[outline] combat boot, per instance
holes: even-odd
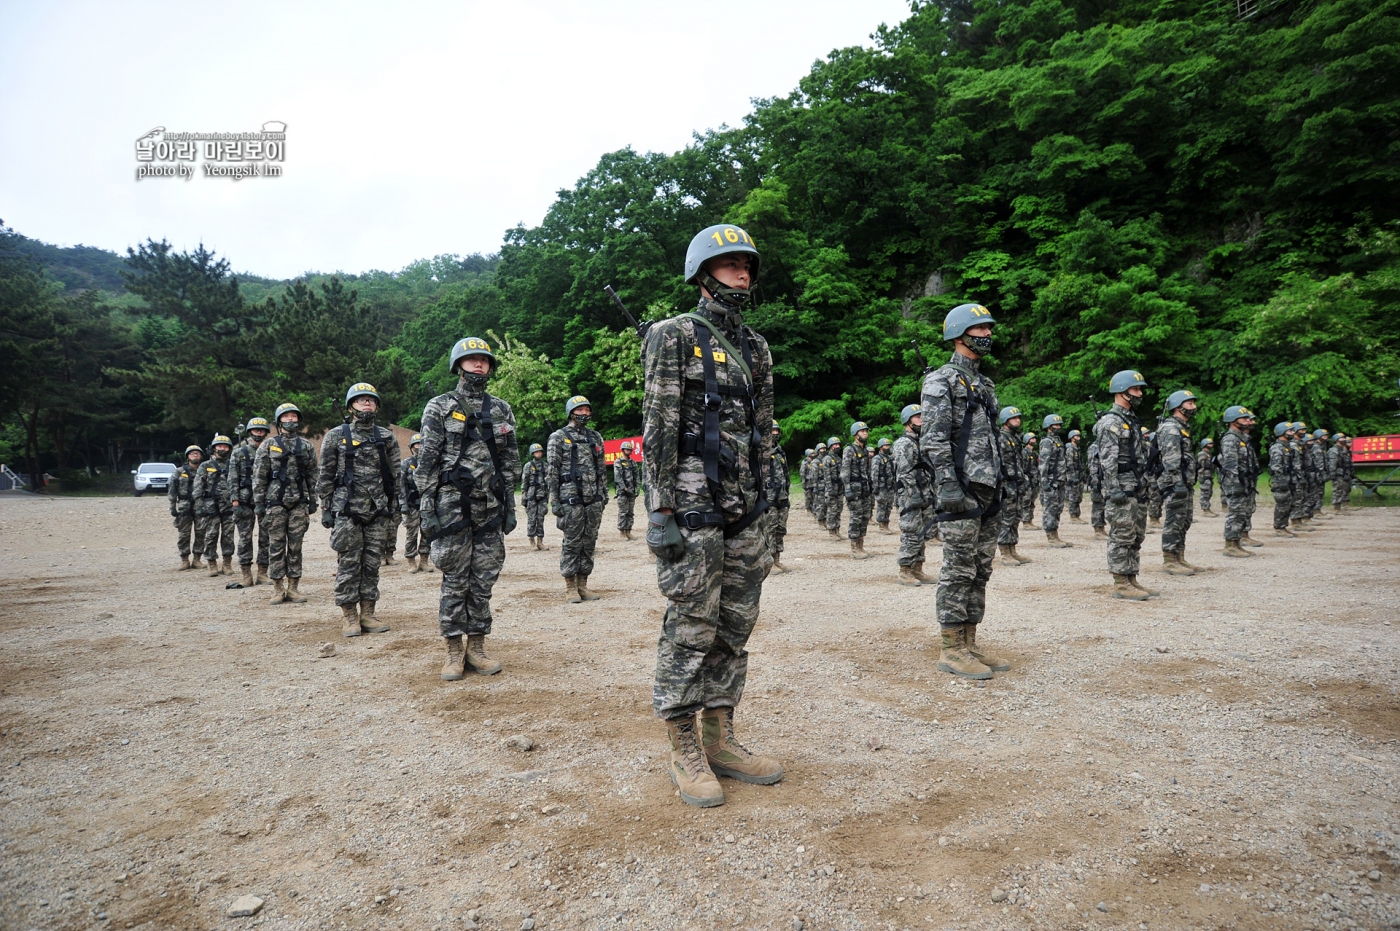
[[[343,614],[342,631],[342,636],[346,638],[360,636],[362,632],[359,617],[357,604],[346,604],[341,606]]]
[[[286,581],[285,600],[292,603],[305,603],[308,599],[299,592],[299,577],[289,577]]]
[[[1258,547],[1262,547],[1264,544],[1252,538],[1252,536],[1246,531],[1241,537],[1239,542],[1244,546]]]
[[[1274,536],[1293,538],[1297,538],[1298,535],[1288,528],[1274,528]]]
[[[1006,546],[1001,546],[1003,557],[1003,565],[1020,565],[1032,562],[1031,558],[1023,557],[1018,553],[1016,544]],[[1014,561],[1012,563],[1008,563],[1004,560],[1008,558]]]
[[[780,560],[781,554],[775,554],[773,563],[771,567],[771,571],[775,571],[781,574],[788,572],[787,568],[782,565]]]
[[[1136,575],[1127,576],[1129,584],[1134,588],[1145,594],[1150,598],[1160,596],[1160,591],[1149,589],[1138,582]]]
[[[723,804],[725,800],[723,791],[708,763],[699,741],[694,717],[688,716],[666,721],[672,751],[670,762],[670,776],[683,801],[687,804],[699,807],[713,807]]]
[[[208,570],[209,568],[208,577],[215,577],[221,574],[217,557],[207,560]]]
[[[890,529],[889,521],[885,521],[881,522],[877,522],[879,529],[886,534],[892,534],[895,532]]]
[[[1114,581],[1112,594],[1114,598],[1138,601],[1146,601],[1150,596],[1132,585],[1128,576],[1115,573],[1113,575]]]
[[[1301,519],[1292,519],[1290,523],[1290,530],[1295,534],[1302,532],[1315,532],[1315,528],[1310,527]]]
[[[393,553],[385,553],[382,562],[382,566],[385,567],[391,566],[397,564],[393,557]]]
[[[1165,572],[1170,575],[1179,575],[1186,576],[1195,575],[1194,571],[1178,562],[1177,554],[1173,552],[1163,551],[1163,560]]]
[[[577,576],[569,576],[565,578],[568,603],[575,604],[581,603],[583,599],[579,593],[578,588]]]
[[[444,638],[446,642],[448,657],[440,672],[440,679],[444,681],[455,681],[463,679],[465,675],[465,656],[461,635],[452,635]]]
[[[472,634],[467,637],[466,663],[479,674],[486,675],[493,675],[500,672],[502,667],[486,653],[484,644],[485,634]]]
[[[376,601],[362,600],[360,604],[360,616],[359,621],[361,630],[365,633],[375,633],[386,632],[390,631],[390,626],[375,616]]]
[[[543,536],[535,537],[535,549],[540,551],[544,550],[543,541]]]
[[[277,579],[273,581],[274,587],[269,603],[274,605],[283,603],[286,599],[286,595],[284,589],[284,579]]]
[[[246,566],[241,569],[241,584],[246,588],[253,587],[254,583],[251,567]]]
[[[1334,513],[1339,514],[1341,513],[1343,509],[1341,503],[1333,503],[1332,507]]]
[[[1105,526],[1098,526],[1094,528],[1094,533],[1096,537],[1107,537],[1108,535],[1107,531]]]
[[[223,559],[221,574],[226,575],[232,575],[232,557],[226,555]]]
[[[898,576],[898,585],[916,587],[922,584],[919,579],[915,576],[909,566],[900,566]]]
[[[434,570],[428,555],[424,553],[420,553],[419,558],[419,568],[426,572]]]
[[[936,579],[931,578],[923,572],[923,562],[918,562],[911,565],[911,571],[915,578],[923,585],[931,585],[936,583]]]
[[[1081,524],[1086,523],[1080,516],[1074,515],[1070,515],[1069,519],[1072,523]]]
[[[577,592],[582,601],[588,601],[599,600],[600,596],[588,590],[587,587],[588,575],[578,575],[576,579]]]
[[[828,535],[834,539],[840,539],[840,534],[838,530],[833,528],[828,528]]]
[[[1059,536],[1058,529],[1046,532],[1047,541],[1048,545],[1054,548],[1067,548],[1072,547],[1072,544],[1062,540]]]
[[[1204,571],[1202,567],[1196,566],[1186,561],[1185,556],[1184,545],[1176,551],[1176,560],[1178,564],[1190,570],[1195,573]]]
[[[271,581],[268,574],[268,567],[260,564],[257,568],[256,573],[255,585],[267,584]]]
[[[869,554],[863,548],[863,538],[851,539],[851,558],[857,560],[863,560],[869,558]]]
[[[629,539],[628,531],[623,530],[619,530],[620,539],[625,540]]]
[[[1028,520],[1023,521],[1023,528],[1028,529],[1033,529],[1033,525],[1032,521]]]
[[[1246,550],[1241,547],[1238,540],[1226,540],[1222,553],[1227,556],[1239,558],[1244,557],[1252,557],[1254,554]]]
[[[190,558],[189,556],[181,556],[181,565],[177,571],[184,571],[192,568]]]
[[[409,574],[419,574],[424,571],[421,560],[414,556],[406,557],[407,563],[412,567]]]
[[[756,785],[772,785],[783,779],[784,771],[779,761],[754,754],[739,744],[734,734],[732,707],[705,709],[699,717],[702,746],[705,757],[713,774]]]
[[[1011,662],[985,652],[978,648],[976,642],[976,633],[978,625],[974,624],[969,624],[964,627],[966,638],[966,648],[968,653],[994,672],[1002,672],[1011,670]]]
[[[201,561],[201,554],[195,553],[190,558],[190,568],[195,569],[201,569],[205,567]]]
[[[967,651],[966,625],[941,627],[941,653],[936,667],[941,671],[976,680],[992,679],[992,670]]]
[[[1149,526],[1159,528],[1162,526],[1162,522],[1160,518],[1156,517],[1149,518]]]

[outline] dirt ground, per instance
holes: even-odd
[[[341,640],[326,533],[314,522],[306,544],[306,605],[269,606],[267,587],[233,592],[201,572],[181,572],[163,499],[2,497],[0,507],[0,928],[431,928],[1092,929],[1400,927],[1400,679],[1400,510],[1370,509],[1338,515],[1301,540],[1275,540],[1263,508],[1254,534],[1267,544],[1246,561],[1220,555],[1221,519],[1198,519],[1186,555],[1207,570],[1190,579],[1162,575],[1157,535],[1146,542],[1143,580],[1163,593],[1146,604],[1111,601],[1102,547],[1083,523],[1063,527],[1074,549],[1048,550],[1039,531],[1023,531],[1029,566],[995,570],[980,640],[1013,660],[1013,670],[979,685],[938,674],[933,589],[895,585],[896,536],[870,535],[871,560],[856,563],[796,506],[784,561],[794,570],[767,580],[738,727],[748,745],[782,758],[788,775],[777,787],[726,784],[727,804],[704,812],[681,805],[666,775],[663,730],[650,713],[650,682],[662,603],[645,543],[621,541],[606,516],[592,584],[603,600],[568,606],[557,569],[559,533],[549,524],[547,553],[528,551],[523,527],[510,539],[490,647],[504,674],[441,683],[435,574],[386,569],[379,612],[391,633]],[[230,902],[248,893],[265,901],[255,918],[227,918]],[[519,734],[534,742],[527,752],[506,743]]]

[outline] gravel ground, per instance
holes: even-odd
[[[1400,510],[1366,509],[1327,519],[1315,535],[1267,543],[1250,561],[1220,556],[1220,519],[1198,520],[1186,554],[1207,571],[1190,579],[1164,576],[1150,535],[1142,579],[1164,594],[1144,604],[1111,601],[1102,548],[1079,523],[1062,528],[1073,549],[1051,550],[1026,530],[1027,567],[995,570],[981,640],[1013,659],[1014,669],[980,685],[938,674],[932,586],[915,591],[894,584],[896,536],[869,536],[873,559],[858,563],[795,508],[785,561],[794,571],[768,579],[739,726],[746,743],[783,759],[788,777],[777,787],[726,784],[727,804],[704,812],[681,805],[666,775],[663,730],[650,713],[650,684],[661,605],[645,544],[604,529],[593,583],[602,601],[565,605],[552,523],[545,554],[530,551],[521,531],[510,540],[490,647],[505,673],[443,684],[435,615],[438,575],[386,569],[380,611],[391,633],[341,640],[326,533],[314,522],[307,544],[306,605],[267,606],[268,588],[232,592],[200,572],[180,572],[162,499],[3,497],[0,519],[0,928],[442,928],[1091,929],[1400,927],[1399,656]],[[253,917],[227,917],[235,898],[263,900]]]

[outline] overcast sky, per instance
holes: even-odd
[[[863,44],[881,23],[896,24],[908,14],[905,0],[712,0],[704,2],[283,3],[37,3],[0,0],[0,219],[21,234],[64,245],[82,243],[120,251],[150,236],[188,249],[202,241],[244,271],[280,278],[308,271],[395,270],[420,257],[496,251],[507,227],[538,224],[558,189],[572,186],[604,153],[630,145],[638,151],[676,151],[698,130],[742,123],[753,98],[787,94],[815,61],[835,48]],[[284,177],[234,180],[201,176],[136,180],[135,140],[148,131],[251,132],[272,119],[288,124]]]

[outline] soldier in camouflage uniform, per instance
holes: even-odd
[[[1009,406],[1001,409],[998,416],[999,427],[998,438],[1002,488],[1007,505],[999,513],[997,541],[1002,555],[1001,564],[1008,567],[1015,567],[1033,561],[1018,554],[1020,513],[1019,505],[1024,489],[1029,483],[1022,454],[1022,443],[1019,433],[1024,418],[1018,407]]]
[[[334,602],[342,609],[342,637],[389,631],[389,625],[377,618],[375,611],[379,596],[379,573],[393,514],[398,510],[398,473],[401,455],[393,431],[375,424],[381,398],[371,384],[360,382],[349,387],[344,404],[350,415],[347,422],[326,432],[320,454],[320,472],[316,493],[322,504],[322,525],[331,531],[330,546],[338,554]]]
[[[1311,525],[1307,503],[1308,473],[1310,466],[1302,437],[1306,434],[1306,424],[1302,422],[1290,422],[1289,446],[1291,454],[1291,487],[1290,528],[1295,534],[1301,532],[1312,532],[1316,529]]]
[[[203,525],[205,559],[209,566],[209,576],[232,575],[231,563],[235,548],[236,527],[233,503],[234,491],[230,480],[229,465],[232,444],[228,436],[216,435],[212,442],[213,457],[203,462],[196,471],[192,491],[195,514]],[[218,556],[221,550],[223,559],[222,570],[218,564]]]
[[[1026,477],[1026,481],[1021,489],[1019,500],[1020,516],[1026,529],[1033,528],[1035,508],[1040,488],[1038,451],[1037,450],[1037,435],[1029,432],[1024,435],[1021,453],[1023,471]]]
[[[1107,537],[1106,522],[1106,504],[1103,488],[1103,475],[1099,457],[1099,446],[1096,440],[1089,445],[1086,454],[1086,473],[1091,505],[1091,523],[1096,537]]]
[[[399,513],[405,530],[405,558],[412,567],[411,573],[423,573],[429,566],[428,542],[421,539],[421,523],[420,512],[421,496],[418,490],[415,477],[419,462],[419,450],[422,444],[422,433],[414,433],[410,439],[409,445],[410,455],[401,461],[398,476]]]
[[[615,494],[617,503],[618,519],[617,527],[623,539],[631,540],[634,521],[634,506],[638,491],[639,470],[636,461],[632,458],[633,444],[629,441],[623,441],[613,465]]]
[[[999,524],[997,513],[1004,499],[999,444],[995,423],[999,409],[993,383],[980,370],[980,360],[991,351],[994,320],[989,310],[979,304],[962,304],[950,311],[944,320],[943,339],[955,343],[950,361],[923,378],[920,452],[934,473],[937,516],[942,525],[943,559],[934,603],[942,637],[938,670],[973,679],[990,679],[994,671],[1010,670],[1010,664],[979,647],[976,630],[985,615],[987,583],[992,573]]]
[[[1072,544],[1059,538],[1058,529],[1064,506],[1064,497],[1068,471],[1064,441],[1060,434],[1063,429],[1063,418],[1057,414],[1049,414],[1044,419],[1045,440],[1040,445],[1039,465],[1040,489],[1040,500],[1042,508],[1042,528],[1046,535],[1048,545],[1054,548],[1069,548]]]
[[[1326,448],[1327,430],[1318,427],[1310,437],[1309,451],[1312,463],[1312,472],[1314,479],[1310,502],[1310,515],[1314,518],[1323,518],[1323,504],[1328,476],[1327,452]]]
[[[1188,390],[1179,390],[1169,396],[1166,406],[1168,416],[1158,427],[1157,440],[1162,470],[1156,481],[1164,502],[1164,524],[1162,532],[1162,548],[1165,572],[1172,575],[1194,575],[1198,568],[1186,561],[1184,554],[1186,535],[1190,528],[1194,511],[1192,489],[1195,479],[1195,462],[1189,422],[1197,407],[1196,396]]]
[[[238,537],[237,552],[242,573],[241,587],[248,587],[268,581],[269,543],[268,531],[264,521],[256,515],[252,493],[254,464],[257,451],[271,431],[267,419],[253,416],[246,424],[246,438],[233,452],[230,458],[230,480],[234,489],[233,503]],[[252,568],[255,558],[253,532],[256,524],[257,530],[257,579],[253,579]]]
[[[456,388],[431,400],[424,409],[421,429],[423,438],[415,479],[420,498],[420,525],[430,544],[431,559],[442,573],[438,623],[448,654],[439,679],[454,682],[464,678],[467,665],[484,676],[498,673],[502,666],[488,655],[484,640],[492,631],[491,596],[505,559],[504,537],[516,527],[514,488],[520,465],[515,418],[508,402],[490,395],[485,388],[498,363],[486,340],[471,336],[454,342],[448,365],[459,380]]]
[[[1081,515],[1081,507],[1084,489],[1085,472],[1081,445],[1082,435],[1079,430],[1072,430],[1068,433],[1064,451],[1066,473],[1065,498],[1071,522],[1084,524]]]
[[[813,512],[812,494],[810,484],[810,478],[811,464],[815,455],[814,449],[807,448],[799,465],[798,473],[799,477],[799,483],[803,492],[804,506],[809,513]]]
[[[787,571],[780,561],[784,546],[790,507],[790,475],[785,454],[781,444],[781,427],[775,420],[772,425],[772,450],[770,454],[767,475],[766,496],[769,504],[768,513],[768,531],[773,560],[771,568],[781,574]]]
[[[203,450],[197,445],[189,445],[185,451],[186,461],[171,478],[168,490],[169,508],[177,533],[177,548],[181,558],[180,571],[202,567],[200,560],[204,544],[202,525],[196,520],[192,494],[194,481],[203,457]],[[190,542],[193,534],[193,548]]]
[[[892,457],[894,465],[896,486],[896,503],[899,515],[900,541],[897,557],[898,584],[908,586],[933,584],[937,581],[922,572],[926,554],[926,528],[935,516],[934,504],[936,499],[931,472],[922,466],[919,442],[922,423],[921,405],[909,404],[900,413],[905,432],[894,444]]]
[[[599,599],[586,586],[594,567],[594,553],[602,516],[607,500],[604,466],[603,440],[600,434],[587,426],[591,413],[591,403],[583,396],[573,396],[565,404],[566,425],[552,433],[548,440],[548,490],[557,528],[564,532],[561,547],[560,570],[565,580],[569,604]]]
[[[1270,491],[1274,499],[1273,525],[1275,537],[1297,537],[1296,533],[1289,529],[1290,516],[1292,511],[1296,466],[1292,445],[1293,429],[1291,422],[1283,421],[1274,427],[1275,439],[1269,450]]]
[[[1148,483],[1147,509],[1149,533],[1157,532],[1155,528],[1160,528],[1163,509],[1163,497],[1153,475],[1148,477],[1154,479]],[[1155,432],[1143,427],[1143,432],[1150,451],[1155,448],[1156,438]]]
[[[1140,405],[1147,383],[1138,372],[1127,370],[1116,373],[1110,381],[1109,391],[1114,397],[1114,404],[1094,427],[1108,524],[1107,561],[1114,580],[1113,597],[1141,601],[1159,594],[1138,583],[1141,546],[1145,537],[1147,482],[1146,473],[1148,450],[1134,411]]]
[[[809,471],[809,484],[813,515],[819,527],[824,527],[826,510],[825,460],[827,451],[827,446],[825,442],[819,442],[816,447],[814,456]]]
[[[536,550],[544,550],[543,537],[545,518],[548,512],[548,483],[547,479],[548,465],[544,458],[544,447],[536,443],[529,446],[529,458],[524,464],[522,471],[521,497],[527,516],[527,530],[531,543]]]
[[[841,475],[841,467],[845,456],[838,437],[833,436],[827,441],[828,451],[822,462],[823,484],[825,491],[825,519],[829,536],[839,539],[841,518],[845,502],[845,489]]]
[[[863,560],[870,556],[864,549],[863,544],[873,507],[873,482],[871,464],[872,454],[868,446],[869,427],[863,422],[857,421],[849,428],[853,440],[843,453],[840,469],[841,484],[850,513],[848,528],[848,537],[851,542],[852,559]]]
[[[875,505],[875,521],[882,532],[888,534],[892,533],[889,523],[895,492],[895,473],[892,452],[892,444],[889,439],[883,438],[878,441],[875,454],[871,466]]]
[[[1200,450],[1196,458],[1198,479],[1200,483],[1200,507],[1203,515],[1212,517],[1217,516],[1211,507],[1211,502],[1215,469],[1214,457],[1215,453],[1213,440],[1208,437],[1200,440]]]
[[[1254,424],[1254,415],[1246,408],[1235,405],[1227,408],[1222,419],[1228,427],[1220,442],[1219,463],[1222,497],[1227,509],[1224,530],[1225,547],[1222,552],[1231,557],[1253,557],[1252,553],[1241,547],[1247,536],[1254,505],[1253,489],[1257,478],[1257,470],[1251,468],[1254,456],[1248,442],[1249,430]]]
[[[1341,512],[1349,501],[1354,477],[1354,467],[1350,447],[1350,438],[1340,433],[1332,435],[1333,447],[1328,452],[1327,457],[1329,476],[1333,483],[1332,504],[1334,512]]]
[[[747,678],[747,642],[758,617],[762,585],[772,563],[763,520],[763,472],[769,461],[773,407],[772,361],[767,342],[741,319],[759,269],[759,255],[745,231],[725,223],[702,231],[692,239],[686,258],[686,282],[702,289],[698,310],[654,324],[644,339],[644,445],[647,451],[648,545],[657,558],[658,586],[668,601],[658,647],[654,694],[655,713],[666,722],[672,750],[669,771],[684,803],[706,807],[724,803],[717,775],[757,784],[774,784],[784,776],[779,762],[750,752],[735,738],[734,717]],[[718,395],[719,405],[705,403]]]
[[[309,526],[309,517],[317,508],[315,494],[320,468],[312,444],[300,436],[300,411],[293,403],[282,403],[277,409],[273,418],[278,433],[260,445],[254,461],[253,498],[255,512],[268,528],[269,544],[269,574],[275,587],[269,604],[306,602],[306,597],[299,592],[299,581],[302,576],[302,550],[304,538]]]

